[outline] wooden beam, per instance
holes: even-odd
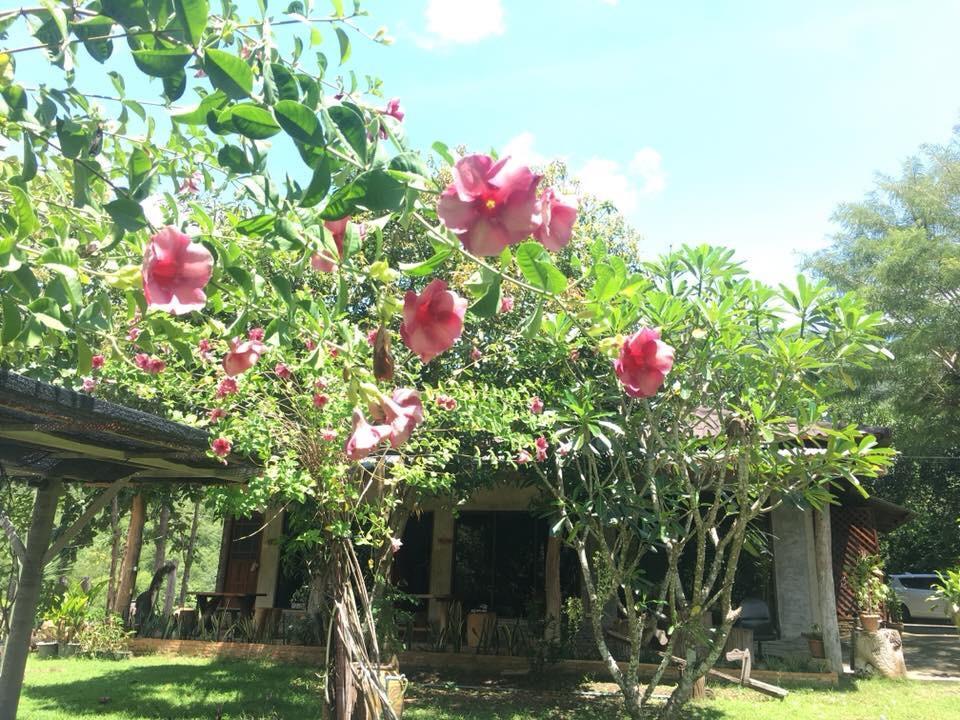
[[[783,699],[787,697],[788,691],[780,687],[751,678],[747,678],[742,681],[743,687],[748,687],[762,693],[779,699]],[[707,671],[708,675],[740,685],[741,683],[741,678],[712,668]],[[671,661],[682,668],[687,664],[685,659],[671,655]],[[662,652],[657,652],[662,658],[666,655]]]
[[[58,554],[67,547],[70,542],[76,537],[101,510],[105,508],[120,491],[129,484],[136,472],[117,479],[97,496],[87,507],[81,516],[62,534],[56,540],[49,548],[45,554],[43,560],[44,566],[48,563]]]

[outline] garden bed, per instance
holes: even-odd
[[[325,647],[311,646],[202,641],[198,640],[171,640],[136,638],[131,641],[130,648],[135,655],[161,654],[166,655],[268,660],[285,663],[302,663],[321,666],[325,661],[326,653]],[[529,658],[517,656],[484,655],[471,652],[453,653],[407,651],[400,655],[401,668],[438,671],[469,671],[483,674],[522,673],[530,668]],[[802,685],[837,686],[838,674],[830,672],[798,672],[755,670],[750,675],[757,680],[778,685]],[[562,660],[547,667],[548,673],[578,676],[605,677],[607,671],[603,662],[590,660]],[[657,666],[652,664],[640,664],[640,678],[651,677]],[[676,671],[670,668],[663,678],[668,681],[676,680]]]

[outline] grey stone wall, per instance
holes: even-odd
[[[790,506],[781,506],[772,513],[773,546],[778,622],[782,639],[797,638],[801,633],[809,631],[813,624],[821,624],[818,598],[819,590],[815,564],[812,513]]]

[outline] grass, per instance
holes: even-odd
[[[313,720],[321,717],[318,700],[322,688],[312,669],[297,666],[197,658],[142,657],[119,662],[77,659],[29,661],[19,717],[25,720],[63,720],[92,717],[108,720],[287,720]],[[960,720],[960,684],[945,682],[896,682],[873,680],[848,683],[836,690],[793,689],[785,702],[767,699],[751,691],[718,684],[710,688],[711,699],[689,707],[688,720],[824,720]],[[475,689],[414,685],[408,695],[412,699],[403,716],[407,720],[619,720],[623,717],[615,700],[576,695],[578,683],[571,679],[568,691],[493,688]]]

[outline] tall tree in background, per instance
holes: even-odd
[[[876,187],[862,202],[841,204],[834,217],[840,228],[831,246],[807,259],[807,267],[842,292],[856,291],[888,318],[890,347],[897,360],[865,372],[846,404],[847,419],[890,425],[895,431],[896,445],[905,453],[892,474],[875,484],[875,490],[888,499],[904,504],[917,514],[911,523],[885,538],[890,570],[930,570],[956,563],[960,545],[960,493],[954,492],[960,485],[960,126],[946,145],[923,145],[918,155],[907,160],[899,177],[879,176]]]

